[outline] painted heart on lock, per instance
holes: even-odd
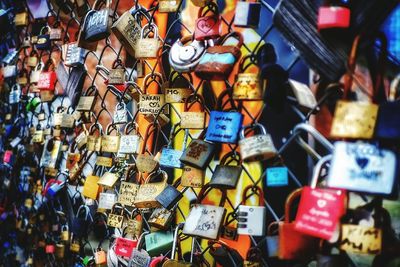
[[[370,159],[366,158],[357,157],[356,160],[357,163],[360,168],[363,169],[369,164],[369,160]]]
[[[327,203],[326,200],[319,199],[317,202],[318,207],[320,208],[324,208],[325,207]]]
[[[196,27],[203,33],[206,34],[212,30],[216,24],[217,22],[217,18],[214,16],[209,16],[207,17],[206,17],[198,19]]]

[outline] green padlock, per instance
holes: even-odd
[[[155,256],[159,256],[160,254],[164,254],[169,250],[171,249],[173,242],[173,232],[167,231],[168,232],[161,231],[157,231],[159,232],[154,232],[146,235],[145,238],[146,251],[148,252],[150,256],[154,257]]]
[[[26,106],[26,111],[29,112],[33,112],[40,103],[41,102],[39,97],[35,97],[31,99]]]
[[[83,262],[84,266],[88,266],[89,262],[93,260],[93,257],[91,256],[85,256],[82,261],[82,264]]]

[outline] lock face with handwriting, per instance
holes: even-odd
[[[141,29],[140,25],[132,15],[130,11],[126,11],[113,25],[111,29],[115,35],[127,51],[131,56],[135,57],[135,50],[138,40],[140,39]]]
[[[241,113],[237,112],[212,111],[211,111],[210,115],[210,119],[206,135],[206,140],[214,142],[229,143],[236,143],[240,129],[242,126],[243,117]]]
[[[195,23],[195,39],[199,41],[210,39],[215,39],[221,36],[221,21],[219,16],[218,7],[213,1],[211,4],[200,8],[198,13],[198,17]],[[206,15],[211,11],[212,15]]]
[[[158,27],[154,24],[147,24],[142,28],[141,33],[141,37],[137,42],[135,52],[135,57],[138,59],[149,59],[156,58],[160,47],[160,41],[158,35]],[[153,38],[145,37],[145,30],[148,30],[147,34],[149,34],[151,29],[155,32]]]

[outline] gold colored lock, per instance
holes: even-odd
[[[161,13],[167,13],[176,12],[181,3],[181,0],[159,0],[159,2],[158,11]]]
[[[64,244],[58,243],[57,245],[56,243],[55,251],[55,255],[57,259],[63,259],[65,255],[65,246]]]
[[[181,185],[185,187],[200,188],[203,186],[205,175],[205,171],[201,169],[199,169],[186,165],[183,168],[183,170],[181,180]]]
[[[160,41],[158,35],[158,26],[153,23],[149,24],[146,24],[142,29],[141,33],[141,37],[138,41],[136,47],[135,53],[135,57],[138,59],[148,59],[157,58],[158,53],[160,46]],[[149,34],[151,29],[155,30],[154,31],[154,35],[153,38],[145,38],[145,30],[146,30],[150,31],[146,34]]]

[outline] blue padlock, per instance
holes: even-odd
[[[211,111],[209,123],[208,128],[206,134],[206,140],[208,141],[224,143],[230,143],[235,144],[237,141],[239,132],[242,126],[243,117],[241,113],[237,112],[213,111]]]
[[[54,198],[60,190],[64,187],[65,183],[65,182],[60,184],[58,183],[54,183],[48,188],[47,192],[47,196],[50,198]]]
[[[277,186],[275,187],[283,186],[287,186],[288,184],[288,171],[287,167],[270,167],[272,168],[267,168],[266,182],[267,186]]]

